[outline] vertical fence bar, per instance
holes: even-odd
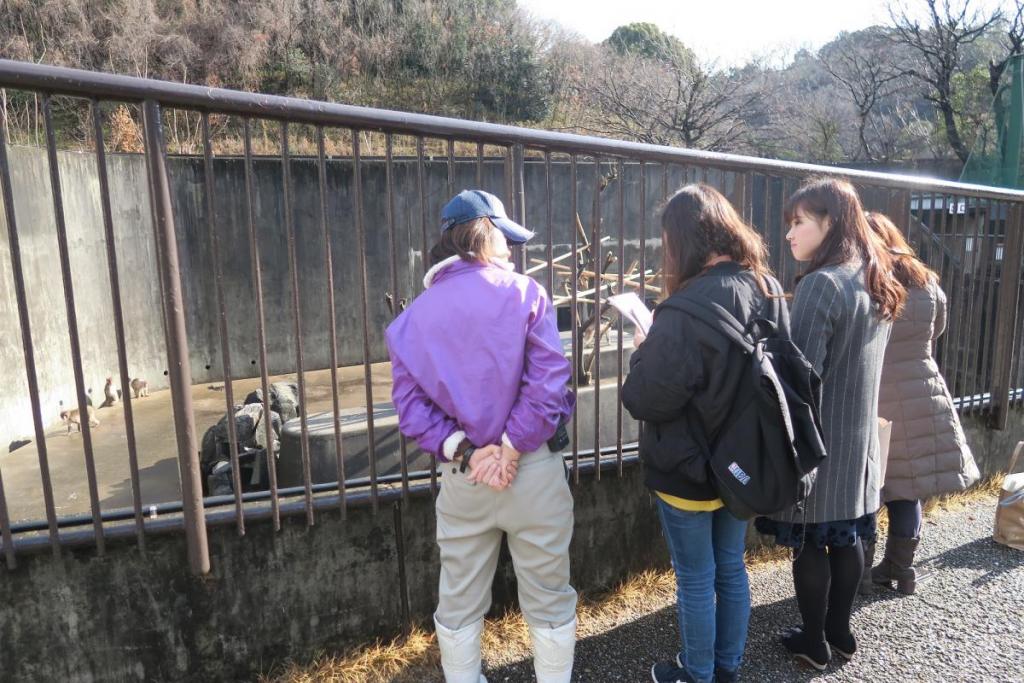
[[[744,220],[748,220],[747,212],[746,208],[747,204],[747,184],[749,177],[749,173],[745,172],[733,172],[733,192],[730,198],[737,212]]]
[[[504,185],[502,196],[502,200],[506,207],[513,221],[519,221],[516,212],[516,204],[514,195],[515,191],[515,182],[513,177],[515,170],[513,159],[513,148],[510,146],[506,146],[504,156],[504,171],[503,175]],[[511,249],[512,254],[511,259],[512,263],[517,265],[517,273],[522,271],[518,271],[519,253],[521,250],[519,246],[513,246]]]
[[[323,126],[317,126],[317,158],[320,229],[323,237],[324,265],[327,283],[327,290],[326,294],[328,311],[330,370],[337,482],[340,510],[342,519],[347,518],[347,489],[345,477],[344,450],[340,414],[340,405],[338,393],[338,369],[337,332],[334,287],[333,262],[333,254],[327,217],[327,184],[325,138]]]
[[[576,154],[571,154],[570,159],[570,194],[571,214],[570,221],[574,222],[570,230],[572,234],[572,271],[570,281],[571,329],[572,387],[574,395],[578,396],[580,359],[582,354],[579,331],[578,288],[581,258],[578,252],[578,202],[577,191],[578,171]],[[579,423],[578,410],[574,416],[572,428],[572,446],[573,480],[574,484],[579,484]]]
[[[13,281],[17,305],[27,383],[32,413],[46,517],[50,544],[54,557],[60,557],[60,543],[44,427],[40,408],[38,383],[21,252],[14,205],[13,190],[8,156],[6,135],[7,125],[6,111],[0,108],[0,167],[0,176],[11,260]],[[9,550],[13,559],[13,546],[5,540],[5,548]]]
[[[1014,354],[1019,351],[1022,342],[1016,337],[1018,312],[1020,304],[1022,269],[1024,265],[1024,227],[1022,207],[1019,201],[1007,206],[1006,236],[1001,278],[998,295],[998,313],[994,328],[995,332],[995,354],[991,400],[990,423],[993,428],[1003,431],[1007,427],[1010,403],[1011,373]]]
[[[76,307],[70,261],[70,254],[64,210],[56,138],[52,114],[52,98],[48,93],[43,100],[44,123],[51,189],[55,219],[61,275],[63,285],[70,346],[79,413],[93,526],[96,539],[97,552],[102,556],[105,547],[90,423],[91,413],[86,394]]]
[[[513,220],[516,220],[514,195],[515,191],[513,151],[513,146],[506,146],[504,156],[504,173],[503,177],[504,181],[504,201],[512,207],[512,212]]]
[[[600,157],[595,156],[593,160],[594,164],[594,201],[592,218],[593,222],[591,243],[592,247],[593,294],[594,300],[592,318],[593,340],[593,370],[589,374],[593,386],[594,420],[594,453],[595,481],[601,481],[601,419],[600,390],[602,381],[601,372],[602,292],[604,286],[603,277],[603,264],[601,242],[601,213],[602,185],[606,180],[602,174]]]
[[[764,175],[765,180],[763,222],[763,233],[766,244],[770,250],[770,257],[774,262],[774,272],[779,278],[784,289],[785,285],[781,273],[781,266],[785,242],[774,228],[773,201],[774,180],[772,176]]]
[[[297,384],[299,396],[300,446],[306,518],[307,526],[312,526],[315,522],[312,491],[308,423],[308,408],[306,397],[304,371],[304,356],[301,309],[294,217],[292,209],[292,187],[291,164],[289,145],[289,124],[284,120],[281,124],[281,159],[283,175],[283,209],[285,216],[285,229],[287,242],[295,340]],[[270,399],[267,395],[265,405],[269,409]]]
[[[95,140],[97,171],[107,256],[108,276],[111,288],[111,297],[121,390],[123,399],[122,405],[125,422],[134,518],[139,549],[145,551],[145,540],[136,439],[125,340],[125,332],[120,283],[116,252],[116,241],[113,226],[103,132],[102,112],[98,100],[92,99],[91,103],[93,130]]]
[[[482,142],[478,142],[476,146],[476,159],[475,163],[476,179],[476,184],[478,189],[483,189],[484,154],[484,145]]]
[[[454,145],[454,139],[449,138],[446,143],[447,157],[446,155],[447,174],[448,199],[455,195],[454,161],[455,156]]]
[[[363,351],[363,359],[368,447],[368,456],[372,506],[373,514],[377,514],[379,508],[378,491],[376,440],[374,422],[374,410],[371,365],[371,353],[369,331],[369,314],[368,281],[366,257],[367,243],[363,210],[361,154],[358,130],[352,129],[353,145],[353,171],[355,203],[355,215],[358,249],[357,257],[359,272]],[[449,168],[452,159],[449,154]]]
[[[914,194],[908,191],[901,193],[905,200],[905,203],[901,211],[900,216],[906,226],[907,232],[909,237],[913,226],[917,234],[917,246],[916,251],[920,255],[924,242],[924,235],[921,229],[922,220],[916,226],[912,225],[912,203]],[[918,193],[918,199],[919,213],[923,207],[923,193]]]
[[[144,104],[145,151],[151,186],[154,191],[154,220],[161,245],[160,273],[166,295],[168,368],[178,449],[185,527],[191,570],[196,575],[209,573],[210,565],[200,477],[200,470],[191,391],[192,379],[188,356],[188,341],[171,197],[164,155],[164,144],[160,106],[153,100],[147,100]]]
[[[420,223],[422,243],[422,254],[421,259],[423,263],[424,275],[429,268],[429,246],[427,233],[428,215],[428,208],[425,181],[424,141],[422,137],[418,137],[416,142],[417,156],[417,169],[416,178],[418,199],[420,210]],[[438,490],[437,471],[437,459],[430,453],[430,487],[432,500],[436,495]]]
[[[555,296],[554,289],[554,267],[553,263],[554,233],[551,170],[551,158],[550,151],[544,151],[545,189],[545,212],[547,229],[546,256],[548,265],[547,269],[547,290],[549,297],[553,300]]]
[[[400,296],[398,278],[398,255],[395,222],[394,178],[393,157],[393,136],[388,131],[385,135],[385,163],[386,201],[385,205],[389,244],[389,259],[391,295],[391,312],[394,319],[401,313],[403,300]],[[407,501],[409,494],[408,447],[406,436],[399,431],[400,465],[402,493],[403,501]]]
[[[522,144],[516,144],[512,151],[513,162],[512,175],[513,191],[512,195],[514,218],[521,225],[529,229],[526,218],[525,169],[525,151]],[[526,262],[527,246],[524,244],[517,247],[514,251],[518,273],[526,273]]]
[[[247,116],[243,121],[245,190],[246,194],[246,214],[256,311],[257,335],[261,388],[264,404],[264,421],[266,452],[266,464],[270,489],[273,527],[275,531],[280,531],[280,508],[277,485],[276,458],[273,447],[275,436],[269,414],[270,399],[265,324],[265,317],[259,244],[256,232],[255,217],[256,213],[253,162],[252,158],[251,121]]]
[[[935,208],[936,204],[935,192],[929,194],[928,227],[932,237],[930,248],[938,252],[940,261],[936,270],[939,276],[939,285],[948,296],[949,292],[947,288],[949,272],[952,265],[952,259],[947,257],[947,246],[944,232],[939,230]],[[948,364],[948,312],[949,304],[947,301],[947,317],[946,329],[932,347],[941,372],[945,377]],[[924,211],[923,206],[924,196],[922,193],[921,206],[921,222],[924,223]]]
[[[624,375],[623,358],[623,345],[624,323],[622,316],[617,314],[617,358],[616,421],[616,453],[617,475],[621,478],[623,474],[623,422],[622,387]],[[624,293],[625,286],[625,164],[621,158],[617,163],[618,189],[618,221],[619,225],[618,246],[618,294]],[[643,276],[641,272],[641,299],[643,296]]]
[[[755,174],[751,172],[748,172],[744,175],[746,176],[745,185],[745,194],[746,212],[745,219],[748,223],[752,223],[754,218],[754,190]]]
[[[244,508],[242,502],[241,479],[238,450],[237,432],[235,418],[233,384],[226,304],[223,289],[223,268],[220,255],[220,248],[214,201],[215,194],[212,149],[208,113],[202,112],[201,119],[204,160],[204,199],[207,227],[210,236],[211,256],[214,268],[214,285],[216,302],[218,313],[218,327],[221,350],[221,361],[223,371],[230,461],[235,507],[237,531],[240,537],[245,534]]]

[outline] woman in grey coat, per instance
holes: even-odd
[[[893,422],[885,478],[881,498],[888,510],[889,522],[884,558],[864,579],[890,586],[895,582],[900,593],[912,594],[917,586],[913,558],[920,539],[922,525],[921,500],[930,497],[964,490],[977,481],[980,475],[967,443],[948,388],[932,356],[934,342],[946,329],[946,297],[939,284],[937,275],[919,261],[898,228],[883,214],[867,213],[868,224],[889,249],[893,259],[894,275],[908,291],[908,298],[902,315],[894,323],[883,366],[879,403],[879,415]],[[864,547],[868,567],[874,554],[873,543]]]
[[[758,518],[757,527],[763,533],[775,534],[776,542],[796,549],[793,565],[794,586],[803,626],[788,630],[781,641],[794,657],[824,671],[834,651],[847,660],[853,657],[857,644],[850,628],[850,616],[864,568],[863,542],[875,540],[875,514],[879,506],[880,471],[877,412],[880,377],[892,320],[898,315],[906,295],[902,286],[892,278],[890,257],[870,232],[859,197],[850,182],[822,178],[806,183],[787,202],[785,213],[790,247],[795,259],[808,264],[795,289],[791,318],[792,339],[822,378],[821,425],[828,455],[819,467],[815,485],[802,510],[788,510],[772,519]]]

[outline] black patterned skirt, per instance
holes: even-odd
[[[849,547],[861,541],[874,542],[877,536],[875,513],[870,513],[856,519],[804,524],[778,521],[765,517],[758,517],[755,521],[755,528],[762,534],[774,536],[778,545],[794,548],[801,548],[805,543],[819,548],[832,547]]]

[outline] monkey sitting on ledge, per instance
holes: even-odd
[[[114,405],[121,399],[121,390],[113,388],[112,377],[107,377],[104,389],[104,394],[105,398],[101,407],[109,407]]]

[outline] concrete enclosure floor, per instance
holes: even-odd
[[[152,391],[150,396],[132,401],[140,478],[141,498],[144,506],[180,500],[180,480],[170,390]],[[101,510],[129,507],[133,504],[125,422],[122,405],[96,410],[100,425],[91,431]],[[46,451],[58,516],[89,513],[90,505],[82,435],[68,432],[60,420],[50,423],[46,431]],[[46,518],[37,446],[34,441],[0,456],[0,467],[12,522]],[[198,439],[226,413],[224,387],[222,383],[193,385],[192,395]],[[340,406],[344,409],[366,408],[363,366],[338,368]],[[307,414],[332,410],[330,370],[305,372]],[[371,365],[373,399],[376,404],[390,402],[391,380],[390,363]],[[233,381],[234,402],[239,405],[250,392],[261,386],[259,377]],[[295,381],[295,374],[271,376],[270,381]]]

